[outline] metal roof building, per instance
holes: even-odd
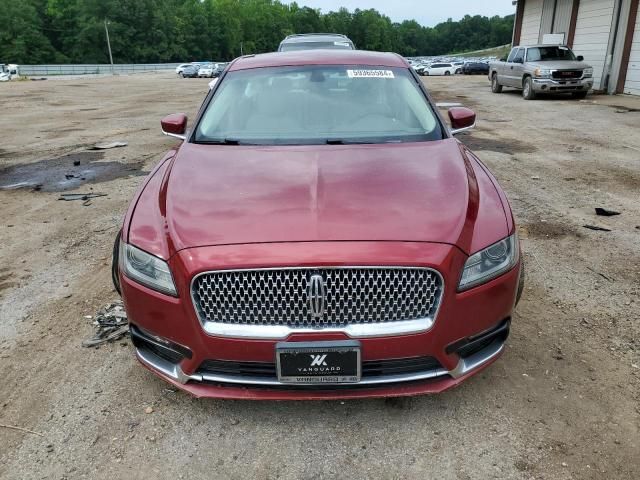
[[[583,55],[586,62],[594,66],[594,89],[610,93],[627,93],[640,95],[640,18],[638,10],[640,0],[518,0],[514,28],[513,45],[525,45],[543,43],[563,43],[572,47],[577,55]]]

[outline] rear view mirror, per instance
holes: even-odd
[[[476,115],[473,110],[463,107],[454,107],[447,110],[451,125],[451,132],[453,136],[457,134],[475,127]]]
[[[580,55],[578,57],[577,55],[577,60],[580,61],[584,61],[584,56]]]
[[[178,138],[184,140],[186,137],[187,120],[187,116],[183,113],[176,113],[164,117],[161,121],[162,132],[166,135]]]

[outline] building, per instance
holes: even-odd
[[[583,55],[586,62],[594,67],[594,89],[608,93],[626,93],[640,95],[640,27],[639,0],[517,0],[513,45],[522,45],[544,43],[563,43],[571,47],[577,55]]]

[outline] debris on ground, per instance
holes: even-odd
[[[614,216],[619,215],[622,213],[613,210],[609,210],[604,208],[599,207],[595,207],[595,211],[598,216]]]
[[[128,145],[128,143],[126,142],[114,141],[116,142],[112,142],[97,144],[93,146],[88,148],[90,150],[102,150],[116,148],[120,147],[124,147]]]
[[[612,230],[607,228],[594,225],[585,224],[583,227],[591,230],[598,231],[611,232]]]
[[[106,306],[95,315],[93,323],[97,328],[96,335],[91,339],[85,341],[81,344],[85,347],[91,347],[98,346],[105,343],[119,340],[128,334],[128,325],[127,316],[122,301],[117,301]]]
[[[587,266],[587,269],[595,273],[605,279],[611,282],[615,281],[614,280],[606,275],[593,269],[593,268]]]
[[[12,425],[0,424],[0,427],[14,430],[32,434],[42,437],[44,437],[44,435],[35,431],[25,428],[17,426]]]
[[[98,197],[107,196],[107,193],[76,193],[72,194],[61,194],[58,200],[70,201],[81,200],[85,202],[90,199]]]

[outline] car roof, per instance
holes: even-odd
[[[329,50],[319,49],[317,50],[309,50],[271,53],[243,56],[233,61],[229,68],[230,71],[269,67],[312,65],[353,65],[376,66],[395,68],[408,68],[409,65],[404,58],[397,54],[391,53],[356,50]]]
[[[512,48],[525,48],[544,47],[557,47],[570,48],[566,45],[562,44],[536,44],[532,45],[522,45],[514,47]]]
[[[321,33],[313,33],[311,34],[296,34],[287,36],[281,43],[297,43],[316,42],[347,41],[352,43],[350,39],[343,34]]]

